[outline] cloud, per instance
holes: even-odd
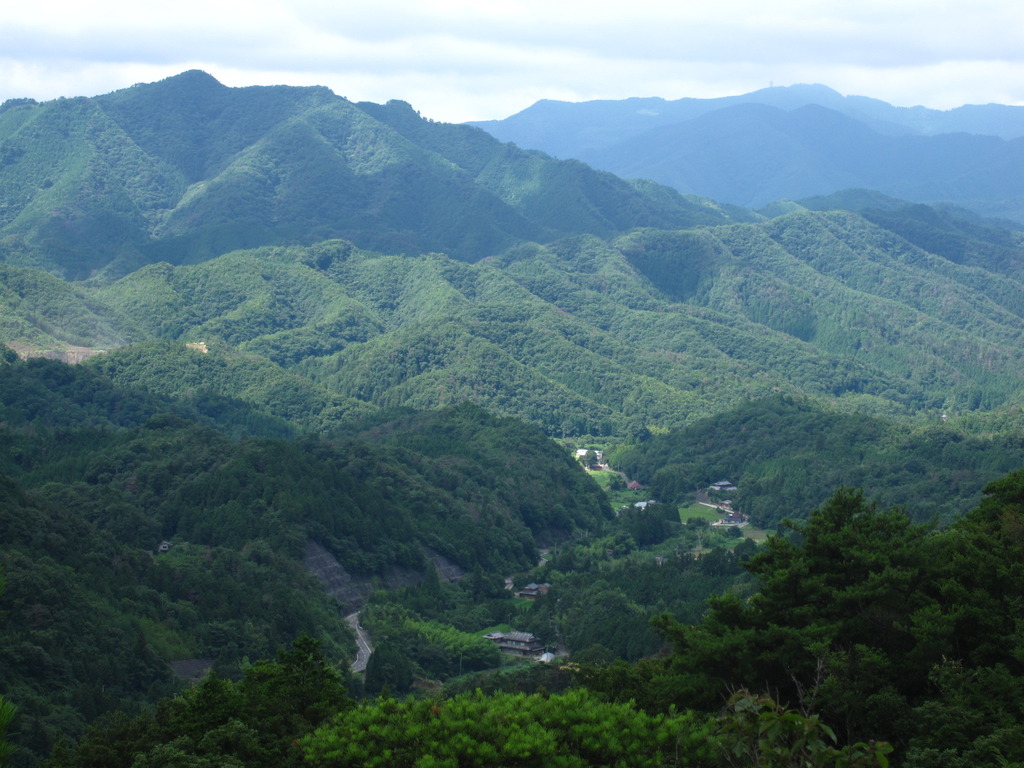
[[[1024,104],[1024,5],[1015,0],[974,0],[969,6],[957,0],[861,0],[857,3],[822,0],[721,0],[711,3],[634,0],[629,4],[578,0],[377,0],[373,5],[315,0],[255,0],[244,4],[227,0],[185,0],[164,4],[101,0],[88,4],[19,3],[0,8],[0,99],[21,96],[92,95],[193,68],[203,68],[230,86],[268,83],[321,84],[355,100],[405,99],[432,118],[455,121],[506,116],[541,98],[584,99],[655,95],[668,97],[728,95],[776,84],[819,81],[844,92],[873,96],[901,104],[946,107],[986,101]]]

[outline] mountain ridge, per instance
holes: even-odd
[[[356,105],[322,87],[265,86],[230,89],[203,72],[192,71],[154,83],[142,84],[98,97],[10,103],[0,113],[0,143],[4,174],[0,178],[0,237],[6,262],[39,267],[76,279],[105,275],[117,277],[152,262],[192,263],[233,250],[267,244],[306,244],[338,236],[365,247],[396,252],[444,251],[466,261],[494,255],[517,243],[592,231],[606,236],[636,226],[680,226],[731,220],[722,209],[689,201],[667,189],[656,192],[572,161],[562,161],[500,143],[476,128],[426,122],[407,105]]]
[[[646,177],[686,193],[702,195],[736,205],[758,208],[777,200],[829,194],[850,187],[866,187],[918,203],[953,202],[983,214],[1024,221],[1024,187],[1020,182],[1024,165],[1024,108],[1001,105],[964,106],[944,112],[921,107],[903,108],[865,97],[843,96],[824,86],[792,86],[715,99],[633,99],[574,103],[542,101],[504,120],[474,122],[499,138],[561,157],[573,157],[628,178]]]
[[[518,123],[543,125],[545,118],[552,119],[559,111],[563,117],[574,111],[585,111],[591,123],[586,129],[592,131],[606,124],[628,125],[630,115],[639,114],[652,118],[649,122],[665,124],[687,120],[724,107],[747,103],[763,104],[787,110],[813,103],[821,105],[863,121],[898,132],[908,131],[927,135],[962,132],[997,136],[1006,139],[1024,137],[1024,107],[998,104],[963,105],[947,110],[932,109],[923,106],[901,107],[868,96],[843,94],[824,84],[795,84],[790,86],[774,86],[739,95],[707,98],[685,97],[674,100],[656,96],[593,100],[580,102],[542,99],[521,111],[503,119],[471,121],[467,124],[485,128],[497,135],[501,134],[500,126]],[[640,132],[647,128],[633,128]],[[591,146],[585,142],[579,146]]]
[[[151,265],[108,285],[47,280],[24,283],[21,300],[7,299],[12,319],[6,341],[34,339],[41,350],[95,339],[114,348],[86,362],[123,384],[177,397],[215,394],[262,406],[269,416],[327,433],[346,418],[394,406],[432,409],[467,400],[542,426],[549,435],[621,435],[678,426],[774,391],[821,398],[905,419],[937,418],[938,411],[1000,408],[1019,399],[1024,358],[1020,249],[967,237],[1006,237],[1004,230],[927,228],[932,219],[918,216],[910,234],[922,241],[949,242],[959,261],[927,252],[899,235],[909,219],[879,211],[877,223],[852,212],[798,210],[764,222],[688,230],[639,229],[606,241],[591,235],[520,247],[473,265],[441,254],[410,256],[362,251],[343,241],[233,252],[195,265]],[[90,309],[91,315],[64,330],[19,308],[29,305]],[[13,279],[27,270],[6,267]],[[187,348],[202,343],[205,354]]]
[[[355,692],[406,691],[416,676],[468,686],[569,684],[566,667],[531,665],[523,677],[463,678],[503,660],[483,634],[498,627],[529,631],[596,664],[583,678],[639,701],[692,696],[677,677],[643,677],[678,654],[630,667],[602,662],[654,654],[662,644],[648,620],[668,612],[698,623],[710,591],[729,590],[718,607],[746,605],[753,578],[733,579],[759,547],[737,527],[712,529],[677,506],[726,476],[738,484],[736,506],[763,527],[805,517],[837,488],[852,483],[903,509],[884,518],[950,520],[964,514],[984,486],[1024,458],[1024,230],[950,205],[928,206],[863,188],[781,200],[757,213],[502,144],[479,129],[424,121],[408,103],[353,104],[319,88],[229,88],[195,71],[94,99],[7,103],[0,113],[0,342],[0,485],[1,564],[0,680],[20,709],[20,746],[39,757],[111,708],[195,715],[183,702],[205,700],[219,728],[196,746],[198,765],[215,762],[216,744],[256,744],[237,719],[224,724],[224,694],[240,690],[219,675],[262,678],[284,723],[276,671],[256,661],[301,633],[290,659],[317,666],[316,639],[333,665],[353,653],[343,613],[361,606],[370,589],[403,586],[397,595],[375,590],[363,618],[380,652]],[[821,106],[733,105],[695,119],[712,126],[739,112],[798,148],[810,135],[823,147],[916,138]],[[1021,527],[992,506],[969,542],[1006,540],[998,558],[978,559],[972,543],[955,574],[934,572],[958,597],[910,617],[924,647],[919,689],[960,630],[931,631],[936,616],[964,605],[959,579],[985,562],[1013,565]],[[177,703],[154,700],[177,687],[168,660],[212,659],[218,674]],[[778,669],[779,681],[804,664],[809,686],[820,680],[820,634],[811,635]],[[196,762],[179,739],[167,747],[119,747],[123,761]],[[810,173],[827,161],[838,184],[849,164],[807,152],[799,174],[764,156],[772,180]],[[618,473],[585,471],[573,454],[599,450],[647,489],[628,491]],[[308,571],[310,553],[320,553],[348,588],[332,601]],[[978,636],[1003,659],[1012,601],[992,601],[1000,628]],[[503,584],[550,583],[552,594],[513,602]],[[844,532],[821,560],[846,573],[851,540]],[[852,636],[837,633],[830,655],[845,697],[845,651]],[[735,669],[737,656],[724,644],[694,670]],[[106,765],[113,751],[100,728],[81,758]],[[856,499],[848,520],[877,534],[874,509]],[[31,357],[95,351],[75,367]],[[863,676],[886,698],[894,676]],[[887,595],[906,596],[905,571],[896,572]],[[864,579],[856,573],[848,605],[862,605]],[[776,653],[779,637],[739,630]],[[1005,581],[994,571],[983,585],[1001,598]],[[794,541],[778,536],[761,552],[783,553]],[[59,748],[52,764],[79,764],[71,751]],[[1014,697],[991,705],[1012,720]],[[907,655],[893,645],[892,670],[902,669]],[[138,733],[128,718],[114,717],[111,727]],[[878,564],[873,545],[855,567]],[[617,516],[598,480],[615,493]],[[962,714],[956,690],[946,703]]]

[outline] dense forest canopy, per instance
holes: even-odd
[[[606,235],[636,226],[676,226],[729,220],[722,210],[688,201],[667,189],[656,194],[590,167],[505,145],[474,128],[425,122],[403,101],[382,106],[354,104],[324,88],[271,87],[227,88],[205,73],[194,71],[93,98],[60,99],[50,102],[6,103],[0,113],[0,141],[3,147],[0,229],[8,262],[47,269],[77,280],[105,270],[118,276],[152,262],[195,262],[239,248],[345,237],[359,245],[393,252],[443,250],[460,259],[474,261],[525,240],[543,241],[571,233],[590,232]]]
[[[438,254],[413,258],[360,251],[346,242],[234,252],[195,266],[153,265],[110,284],[25,280],[26,270],[8,267],[9,342],[24,352],[109,351],[88,361],[122,384],[180,398],[227,397],[258,404],[265,414],[322,434],[344,418],[395,405],[429,408],[471,400],[497,413],[532,421],[554,436],[598,435],[620,437],[680,426],[777,391],[820,398],[838,408],[915,421],[1016,407],[1021,403],[1020,276],[1010,260],[994,260],[987,270],[937,257],[854,214],[804,212],[762,223],[683,231],[640,230],[607,242],[587,237],[513,249],[499,259],[468,265]]]
[[[111,707],[136,707],[177,687],[167,662],[197,658],[230,675],[248,659],[267,658],[302,632],[323,640],[325,653],[336,662],[351,656],[355,647],[340,612],[358,608],[377,582],[415,583],[434,570],[430,557],[444,557],[468,571],[509,572],[535,564],[539,542],[555,541],[609,518],[610,510],[600,491],[571,458],[535,428],[466,405],[432,413],[378,416],[334,441],[232,436],[242,424],[262,425],[264,420],[243,418],[241,405],[226,409],[224,422],[161,398],[120,389],[92,367],[29,359],[0,365],[4,454],[0,528],[6,589],[0,597],[4,618],[2,665],[5,694],[18,702],[21,745],[42,755],[59,734],[75,737],[87,721]],[[310,541],[327,550],[354,586],[341,598],[329,596],[302,564]]]
[[[257,664],[236,684],[213,678],[133,720],[122,716],[93,729],[76,749],[59,751],[51,765],[122,765],[123,755],[159,751],[208,764],[265,765],[274,760],[298,761],[297,746],[313,765],[463,764],[493,766],[544,758],[572,766],[606,765],[608,755],[622,754],[615,764],[716,767],[738,765],[884,766],[891,763],[919,768],[1013,765],[1024,759],[1018,710],[1023,678],[1016,607],[1022,586],[1019,558],[1024,474],[1017,472],[989,486],[984,501],[946,531],[914,524],[898,510],[881,510],[855,491],[840,491],[803,523],[772,539],[746,565],[761,587],[749,600],[730,593],[711,600],[709,612],[697,623],[684,626],[665,613],[653,624],[672,644],[672,651],[635,663],[581,662],[567,667],[571,678],[544,677],[559,690],[539,692],[529,678],[509,679],[504,689],[396,699],[386,695],[353,706],[336,683],[324,685],[326,670],[311,640],[302,640],[275,665]],[[285,685],[296,695],[271,697]],[[750,693],[751,689],[771,689],[772,696]]]
[[[949,205],[919,205],[865,189],[772,204],[756,213],[500,143],[479,129],[424,121],[408,103],[354,104],[322,88],[227,88],[199,71],[93,98],[6,102],[0,109],[0,754],[21,766],[496,765],[787,765],[953,767],[1021,764],[1020,512],[1024,438],[1024,237],[1019,226]],[[494,642],[518,632],[559,659],[548,666],[513,660]],[[374,642],[364,672],[352,673],[357,626]]]

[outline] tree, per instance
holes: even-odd
[[[884,742],[863,742],[838,748],[835,732],[817,716],[785,709],[768,696],[758,696],[742,689],[731,696],[713,734],[727,766],[738,768],[887,768],[892,747]]]
[[[261,661],[247,669],[239,687],[246,703],[245,708],[248,721],[257,724],[262,735],[275,734],[283,743],[279,745],[283,752],[298,733],[304,733],[351,705],[341,675],[326,662],[318,640],[304,635],[297,639],[290,647],[279,650],[275,662]]]
[[[910,617],[924,613],[935,603],[927,588],[930,559],[929,527],[914,525],[900,510],[880,511],[857,491],[842,488],[803,525],[789,524],[789,535],[771,537],[745,567],[760,579],[761,591],[747,602],[730,595],[714,598],[703,624],[687,628],[662,615],[655,620],[656,626],[676,644],[672,666],[682,692],[709,709],[730,686],[763,687],[823,715],[836,725],[847,742],[873,738],[901,739],[899,723],[910,714],[911,700],[925,690],[931,661],[913,656],[916,641]]]
[[[396,693],[404,693],[411,689],[413,678],[412,665],[391,640],[383,639],[375,647],[367,663],[364,685],[367,693],[374,694],[389,690]]]
[[[154,711],[131,718],[120,712],[90,727],[84,738],[72,748],[58,748],[48,763],[49,768],[154,768],[222,766],[256,768],[282,768],[301,765],[302,759],[296,740],[350,705],[339,674],[327,665],[317,640],[301,636],[291,647],[280,651],[276,661],[259,662],[245,670],[242,680],[237,683],[212,675],[174,698],[161,700]]]
[[[649,715],[628,704],[605,703],[586,690],[578,689],[550,696],[501,693],[489,696],[477,691],[445,700],[407,700],[381,699],[349,711],[302,740],[308,762],[324,768],[384,768],[389,766],[492,768],[514,765],[542,765],[548,768],[584,768],[588,766],[709,766],[713,753],[707,741],[711,719],[691,712]]]
[[[7,739],[7,732],[17,711],[17,707],[4,696],[0,694],[0,768],[7,768],[10,764],[10,759],[15,750],[15,746]],[[5,579],[0,571],[0,594],[4,592]]]
[[[10,764],[10,759],[15,750],[14,744],[9,741],[7,737],[7,732],[17,711],[17,707],[2,695],[0,695],[0,768],[7,768]]]

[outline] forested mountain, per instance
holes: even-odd
[[[980,502],[982,488],[989,482],[1024,465],[1024,438],[1019,408],[1016,422],[999,428],[964,430],[962,425],[938,423],[915,427],[861,414],[831,412],[811,403],[777,395],[746,403],[733,410],[618,451],[611,457],[615,465],[647,486],[650,496],[669,502],[684,500],[723,478],[731,478],[738,488],[732,500],[761,527],[776,528],[783,519],[803,519],[840,487],[861,488],[868,497],[886,506],[898,506],[918,522],[948,523]]]
[[[375,586],[417,583],[440,562],[496,574],[534,565],[539,544],[557,541],[611,516],[606,499],[570,457],[533,427],[493,417],[469,405],[421,415],[394,415],[350,425],[348,435],[332,442],[227,436],[243,423],[234,409],[224,424],[161,398],[129,392],[87,367],[33,359],[0,364],[0,431],[5,447],[0,465],[0,534],[4,588],[0,596],[0,674],[5,695],[18,702],[21,747],[42,756],[60,734],[74,738],[88,720],[113,707],[136,707],[178,687],[168,662],[199,659],[229,675],[247,659],[268,658],[303,632],[321,639],[331,660],[351,659],[352,641],[340,615],[358,607]],[[303,564],[311,546],[332,555],[335,575],[349,582],[348,601],[329,596]]]
[[[688,194],[697,194],[736,205],[758,208],[776,200],[827,194],[857,186],[918,202],[952,201],[983,213],[1024,221],[1024,108],[997,105],[967,106],[945,112],[920,108],[899,108],[866,97],[843,97],[822,85],[767,89],[740,96],[702,100],[634,99],[578,103],[542,102],[504,120],[474,123],[501,139],[566,158],[575,158],[627,178],[649,178]]]
[[[322,766],[467,764],[488,768],[535,761],[575,768],[592,765],[681,766],[713,768],[754,765],[843,767],[974,768],[1012,765],[1024,758],[1017,707],[1022,692],[1021,639],[1015,611],[1022,586],[1019,557],[1024,475],[1018,472],[990,485],[983,503],[944,532],[911,523],[899,510],[879,510],[854,491],[838,492],[803,524],[771,540],[745,565],[762,583],[756,596],[732,593],[711,600],[704,618],[687,626],[664,614],[652,622],[660,635],[673,641],[671,650],[633,664],[583,662],[540,671],[544,690],[491,689],[397,700],[389,695],[354,705],[308,638],[279,653],[278,661],[253,664],[236,683],[214,677],[136,717],[118,717],[91,730],[78,746],[59,750],[50,765],[83,768],[155,764],[271,766],[308,764]],[[655,570],[699,569],[690,556]]]
[[[637,136],[649,130],[688,121],[722,109],[750,104],[763,105],[786,111],[813,104],[861,121],[882,133],[894,135],[930,135],[964,133],[1012,139],[1024,137],[1024,107],[997,104],[968,105],[945,111],[920,107],[896,107],[881,100],[855,95],[845,96],[824,85],[797,84],[791,86],[773,87],[739,95],[704,99],[686,98],[671,100],[656,97],[570,102],[543,100],[505,119],[470,122],[505,141],[515,141],[525,147],[548,146],[553,154],[560,157],[573,156],[573,152],[604,148]]]
[[[748,686],[771,690],[778,699],[799,702],[836,728],[841,744],[881,738],[896,746],[894,765],[917,768],[1011,765],[1024,759],[1021,722],[1016,711],[1024,680],[1020,658],[1021,634],[1015,623],[1021,583],[1020,552],[1024,474],[1018,471],[988,486],[983,502],[944,531],[913,523],[898,509],[881,510],[850,489],[835,494],[806,521],[773,538],[747,566],[759,578],[760,590],[753,598],[727,594],[712,600],[702,622],[684,627],[665,615],[655,623],[674,643],[674,652],[629,668],[622,664],[595,671],[589,684],[617,701],[633,700],[646,708],[664,712],[671,704],[719,709],[724,696]],[[757,718],[762,738],[770,739],[772,719]],[[825,761],[810,765],[844,765]],[[794,765],[785,758],[776,765]]]
[[[15,99],[0,106],[0,232],[5,262],[38,267],[77,280],[106,270],[118,276],[155,261],[195,262],[238,248],[278,243],[310,243],[341,236],[361,246],[395,252],[446,251],[455,258],[474,261],[526,240],[544,241],[583,231],[607,236],[637,226],[675,226],[728,220],[717,206],[687,201],[668,190],[630,184],[582,165],[505,145],[474,128],[423,121],[407,103],[354,104],[324,88],[269,87],[227,88],[203,72],[193,71],[156,83],[139,85],[99,97],[64,99],[42,103]]]
[[[249,402],[264,415],[303,429],[326,433],[346,417],[396,405],[429,408],[471,400],[497,413],[533,421],[552,435],[623,435],[676,427],[776,391],[825,398],[852,408],[916,419],[1020,404],[1022,359],[1019,233],[979,227],[969,238],[897,213],[876,213],[877,225],[854,213],[797,211],[765,222],[676,231],[643,229],[606,241],[589,236],[518,247],[499,257],[470,265],[440,254],[411,257],[364,252],[345,242],[235,252],[193,266],[152,265],[114,282],[69,284],[8,266],[9,343],[58,353],[70,344],[111,350],[87,362],[122,385],[198,401],[213,396]],[[893,232],[909,221],[908,235],[954,256],[957,262],[926,251]]]
[[[82,366],[130,390],[156,394],[239,433],[342,435],[350,422],[395,406],[432,409],[470,400],[498,414],[533,422],[555,437],[594,435],[637,444],[616,454],[617,465],[667,502],[726,476],[740,482],[742,508],[767,527],[788,516],[803,517],[842,484],[867,488],[878,499],[904,505],[917,517],[951,519],[975,503],[984,484],[1018,466],[1022,372],[1020,234],[996,223],[871,195],[849,195],[844,199],[806,201],[821,213],[791,204],[783,216],[757,223],[678,231],[643,229],[606,241],[589,236],[520,247],[496,258],[469,265],[437,253],[413,258],[358,250],[346,241],[236,252],[191,266],[152,265],[112,283],[67,283],[9,266],[10,323],[39,348],[111,345]],[[67,319],[66,331],[24,307],[55,308],[48,316]],[[861,215],[828,209],[860,203]],[[803,405],[778,406],[781,392]]]
[[[1020,401],[1021,235],[1010,226],[876,196],[775,207],[769,219],[681,197],[649,185],[629,186],[606,174],[498,143],[474,128],[425,122],[407,104],[356,105],[318,88],[226,88],[202,72],[92,98],[7,104],[0,117],[10,151],[2,179],[7,188],[2,291],[4,342],[22,352],[78,359],[99,350],[111,353],[92,362],[121,384],[209,402],[212,396],[258,404],[260,416],[321,433],[343,418],[395,405],[425,408],[471,400],[501,414],[525,418],[555,435],[627,435],[682,425],[776,390],[839,400],[847,406],[907,417],[1012,405]],[[530,225],[489,240],[479,228],[514,219]],[[92,280],[68,284],[27,264],[72,277],[98,272]],[[366,243],[412,249],[402,255],[365,249]],[[319,244],[270,248],[267,243],[296,240]],[[353,232],[345,218],[358,219],[365,231]],[[322,241],[339,232],[352,240]]]
[[[569,750],[566,765],[585,765],[609,750],[662,760],[581,731],[579,722],[549,720],[561,703],[630,729],[639,740],[664,738],[667,723],[693,746],[678,765],[755,764],[757,749],[775,748],[812,764],[881,766],[891,740],[913,768],[940,768],[943,744],[916,726],[951,711],[994,679],[1010,702],[1019,686],[1019,641],[1010,621],[992,620],[970,634],[961,657],[956,633],[972,621],[974,598],[1009,616],[1019,581],[1019,475],[992,487],[998,492],[963,524],[986,484],[1024,463],[1024,234],[1009,220],[988,219],[953,205],[914,204],[881,188],[777,200],[757,212],[687,196],[650,181],[628,182],[575,162],[501,143],[477,128],[423,121],[410,105],[354,104],[321,88],[226,88],[199,71],[91,99],[11,100],[0,107],[0,694],[19,706],[15,734],[18,766],[42,757],[60,734],[75,739],[88,722],[114,707],[130,712],[97,724],[79,746],[57,750],[52,765],[368,765],[364,742],[340,721],[325,722],[340,708],[413,757],[426,733],[448,763],[472,752],[482,765]],[[972,155],[978,137],[944,137],[934,115],[823,93],[830,105],[801,107],[799,89],[769,92],[774,102],[703,110],[674,151],[716,162],[695,126],[753,115],[802,158],[804,179],[840,182],[851,167],[850,147],[915,147],[969,141],[960,159],[965,180],[1022,138],[986,138],[992,154]],[[788,565],[828,581],[848,558],[877,591],[843,593],[819,622],[785,602]],[[739,528],[709,527],[706,508],[683,509],[697,489],[727,477],[741,485],[734,499],[756,522],[784,533],[763,553]],[[502,656],[483,633],[526,628],[584,664],[492,675]],[[378,645],[364,681],[331,671],[352,658],[353,640],[343,613],[360,607]],[[805,713],[742,691],[717,721],[714,696],[764,679],[794,695]],[[605,454],[647,490],[625,491],[625,477],[585,473],[568,448],[582,444]],[[949,737],[950,765],[970,765],[992,734],[977,722]],[[547,722],[545,736],[475,724],[532,711]],[[190,691],[153,705],[182,685],[169,662],[218,674]],[[761,194],[786,180],[787,167],[761,145]],[[347,696],[430,692],[435,707],[388,699],[356,706]],[[974,551],[987,554],[969,597],[953,587]],[[894,715],[868,716],[840,693],[851,685]],[[989,710],[999,729],[998,753],[1018,759],[1017,732]],[[551,588],[534,600],[515,600],[505,586],[535,580]],[[472,735],[454,743],[449,720],[473,716]],[[737,159],[764,137],[733,136]],[[816,706],[843,727],[841,742],[814,713]],[[852,490],[903,509],[881,514]],[[531,699],[510,692],[593,688]],[[824,558],[811,545],[824,524],[829,542]],[[893,675],[901,651],[914,655],[907,674]],[[951,534],[914,527],[909,519],[951,526]],[[831,606],[832,592],[807,592],[810,604]],[[594,134],[609,133],[621,116],[593,122]],[[763,746],[755,722],[779,723]],[[702,620],[711,592],[728,591]],[[952,165],[935,164],[930,190]]]

